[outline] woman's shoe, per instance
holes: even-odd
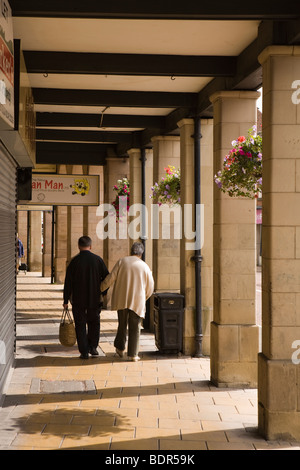
[[[140,358],[139,356],[134,356],[132,357],[128,356],[128,360],[130,361],[137,362],[141,359]]]

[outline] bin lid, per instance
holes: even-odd
[[[184,298],[184,295],[177,293],[164,292],[160,292],[158,293],[154,293],[154,296],[158,298],[169,298],[167,299],[176,298]]]

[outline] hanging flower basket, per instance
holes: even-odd
[[[153,202],[158,204],[160,206],[163,204],[175,205],[180,203],[180,169],[176,170],[174,166],[169,166],[165,168],[166,174],[159,183],[156,182],[151,188],[152,193],[149,197],[153,199]]]
[[[117,221],[128,212],[129,208],[130,185],[129,181],[126,177],[122,179],[118,180],[116,185],[114,185],[113,189],[117,194],[115,199],[112,203],[113,206],[116,212],[116,217]]]
[[[256,126],[253,126],[248,132],[247,138],[243,136],[237,137],[239,138],[231,143],[233,147],[224,159],[223,168],[215,175],[214,180],[220,190],[232,197],[233,196],[241,196],[251,198],[256,198],[262,189],[262,137],[256,134]]]

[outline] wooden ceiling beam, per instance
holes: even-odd
[[[96,144],[70,143],[54,142],[36,142],[36,160],[38,164],[75,164],[98,165],[104,165],[107,157],[108,145]]]
[[[45,129],[38,128],[36,131],[36,137],[37,141],[62,141],[66,142],[107,143],[115,143],[121,142],[126,143],[130,143],[132,139],[132,132],[102,131],[78,130]]]
[[[91,127],[100,128],[100,123],[102,128],[110,127],[113,128],[144,128],[148,127],[150,128],[159,129],[164,127],[165,119],[163,116],[122,115],[101,114],[73,113],[59,113],[37,112],[36,115],[36,123],[37,127]]]
[[[236,65],[236,57],[232,56],[200,56],[145,54],[93,53],[45,51],[24,51],[25,60],[28,73],[54,74],[74,74],[142,76],[196,77],[234,76]]]
[[[9,0],[14,16],[37,17],[89,18],[134,19],[176,20],[181,19],[190,20],[254,20],[284,18],[294,18],[299,16],[299,4],[297,0],[286,0],[282,2],[271,0],[253,0],[249,3],[238,1],[224,2],[224,0],[211,0],[207,2],[191,0],[172,0],[172,2],[164,2],[160,0],[154,0],[146,2],[135,0],[128,1],[120,0],[111,0],[107,2],[100,2],[96,0],[72,0],[72,3],[68,0]]]
[[[193,105],[197,98],[197,93],[152,92],[138,91],[100,90],[55,89],[51,88],[33,88],[34,104],[53,105],[63,105],[109,107],[123,107],[164,108],[189,107]]]

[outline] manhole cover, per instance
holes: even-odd
[[[85,393],[96,394],[97,390],[94,381],[92,380],[73,381],[45,380],[34,378],[31,383],[30,393],[56,394],[57,393]]]

